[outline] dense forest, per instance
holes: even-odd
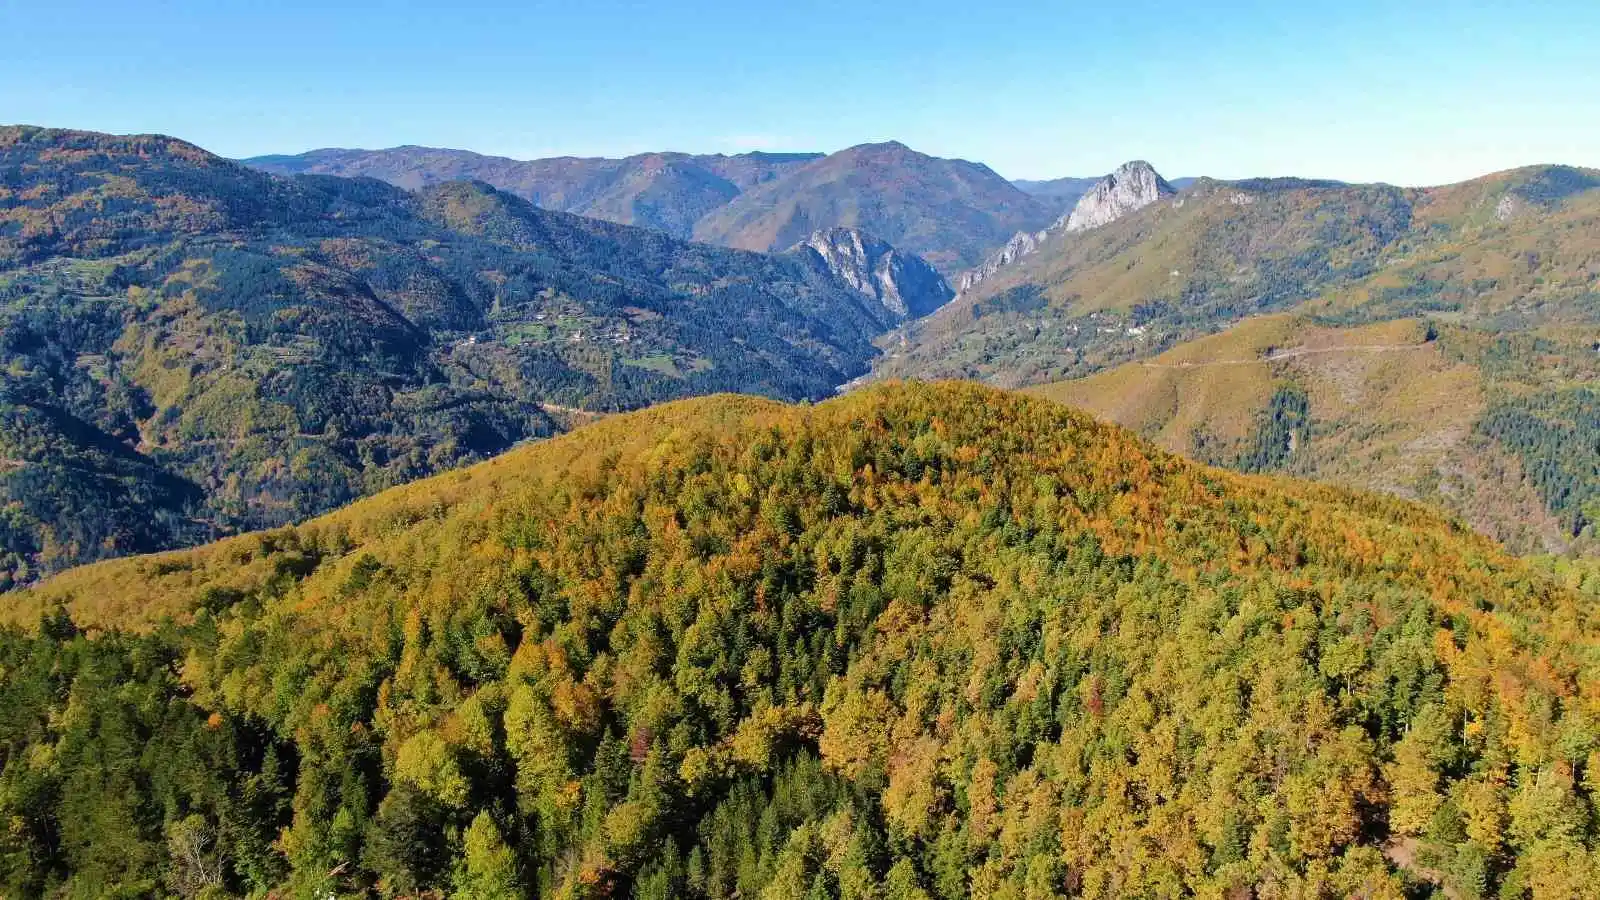
[[[0,424],[0,590],[70,564],[296,521],[389,486],[481,458],[566,427],[574,411],[612,411],[690,395],[732,390],[790,400],[819,398],[866,370],[872,339],[898,316],[802,253],[762,255],[687,243],[653,232],[547,211],[477,183],[440,184],[414,195],[377,181],[319,176],[280,178],[258,173],[175,139],[0,127]]]
[[[1306,391],[1290,383],[1279,387],[1274,391],[1266,409],[1257,414],[1254,430],[1244,447],[1230,456],[1214,461],[1246,472],[1259,473],[1283,469],[1300,446],[1308,437],[1310,429],[1309,405]]]
[[[391,490],[316,521],[180,552],[84,567],[8,598],[0,659],[0,891],[9,896],[345,896],[806,898],[1289,897],[1587,898],[1600,880],[1600,702],[1591,571],[1568,563],[1536,570],[1440,515],[1395,499],[1201,467],[1050,401],[955,384],[877,387],[811,407],[716,396],[618,416],[473,467]]]
[[[1600,520],[1600,437],[1600,395],[1586,386],[1558,392],[1532,394],[1502,402],[1491,408],[1478,426],[1482,432],[1508,446],[1520,459],[1528,475],[1547,503],[1574,535]]]

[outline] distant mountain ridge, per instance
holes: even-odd
[[[452,150],[404,146],[387,150],[318,150],[292,156],[266,156],[243,160],[247,165],[276,174],[317,174],[373,177],[410,190],[451,180],[480,180],[547,208],[664,231],[671,235],[748,250],[777,251],[789,248],[818,230],[839,227],[863,229],[903,251],[919,254],[947,276],[974,265],[1016,231],[1041,229],[1060,213],[1056,203],[1027,194],[981,164],[926,156],[896,142],[855,146],[830,155],[753,153],[732,156],[653,153],[618,159],[558,158],[522,161]]]
[[[696,155],[669,152],[640,154],[622,159],[567,157],[519,160],[448,149],[406,146],[380,150],[324,149],[296,155],[263,156],[244,160],[244,164],[279,175],[314,174],[377,178],[411,191],[446,181],[477,180],[529,200],[542,207],[630,225],[655,228],[677,237],[688,238],[697,219],[752,187],[780,176],[793,168],[822,157],[816,153],[763,153]]]
[[[947,275],[970,265],[1017,230],[1042,224],[1052,217],[1050,208],[1025,194],[982,164],[929,157],[893,141],[849,148],[809,164],[787,176],[747,192],[701,221],[694,232],[697,239],[754,250],[782,249],[820,227],[860,227],[903,250],[918,253]]]
[[[1069,206],[1101,180],[1097,177],[1069,177],[1044,180],[1013,179],[1012,183],[1024,192],[1037,197],[1060,201],[1063,206]]]

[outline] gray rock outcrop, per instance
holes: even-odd
[[[1177,191],[1146,161],[1131,161],[1097,181],[1077,202],[1072,210],[1043,231],[1031,233],[1020,232],[977,267],[963,273],[958,282],[959,291],[964,293],[992,277],[1002,269],[1033,253],[1050,238],[1059,234],[1082,231],[1102,226],[1162,199],[1176,195]]]
[[[1132,161],[1121,166],[1111,174],[1102,179],[1081,198],[1070,213],[1051,227],[1070,233],[1103,226],[1166,197],[1174,196],[1177,192],[1148,162]]]
[[[958,284],[958,292],[964,292],[993,276],[1001,269],[1036,251],[1041,243],[1047,239],[1051,232],[1047,230],[1032,233],[1018,232],[1001,248],[993,253],[978,267],[963,273]]]
[[[897,322],[927,315],[949,301],[955,294],[944,278],[919,256],[896,249],[886,242],[853,228],[835,227],[814,232],[793,249],[798,252],[812,254],[817,262],[833,275],[884,310]]]

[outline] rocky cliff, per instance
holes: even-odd
[[[816,231],[793,249],[798,252],[812,254],[820,265],[861,294],[878,304],[897,321],[920,317],[934,311],[952,298],[953,292],[943,277],[919,256],[899,250],[859,229],[838,227]]]
[[[1082,197],[1068,215],[1051,227],[1071,233],[1101,226],[1177,192],[1149,163],[1141,160],[1126,163],[1101,180]]]
[[[1052,232],[1047,230],[1036,232],[1018,232],[1001,248],[993,253],[978,267],[962,274],[958,284],[958,290],[964,292],[981,283],[994,275],[1001,269],[1036,251],[1039,245],[1049,237]]]
[[[1033,253],[1048,240],[1059,234],[1081,231],[1107,224],[1129,213],[1176,193],[1176,189],[1144,161],[1131,161],[1097,181],[1078,199],[1072,210],[1058,219],[1047,229],[1037,232],[1019,232],[978,266],[963,273],[958,282],[959,292],[966,292],[992,277],[1002,269]]]

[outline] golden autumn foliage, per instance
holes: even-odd
[[[1455,897],[1581,897],[1592,888],[1600,839],[1597,621],[1585,596],[1432,511],[1390,498],[1197,466],[1061,405],[973,385],[886,385],[805,408],[729,396],[687,401],[607,420],[469,469],[387,492],[300,527],[70,572],[13,601],[9,613],[40,633],[7,632],[0,686],[21,698],[38,641],[134,654],[148,642],[182,664],[172,703],[274,752],[280,806],[233,801],[266,770],[259,746],[201,769],[222,788],[152,787],[151,805],[282,835],[266,849],[230,836],[214,852],[227,890],[394,892],[504,885],[531,896],[938,898],[1420,896],[1437,886]],[[40,700],[37,727],[4,727],[4,813],[30,823],[25,778],[69,776],[49,754],[71,727]],[[68,841],[4,876],[24,885],[119,883],[102,860]],[[60,606],[98,638],[76,636],[49,611]]]

